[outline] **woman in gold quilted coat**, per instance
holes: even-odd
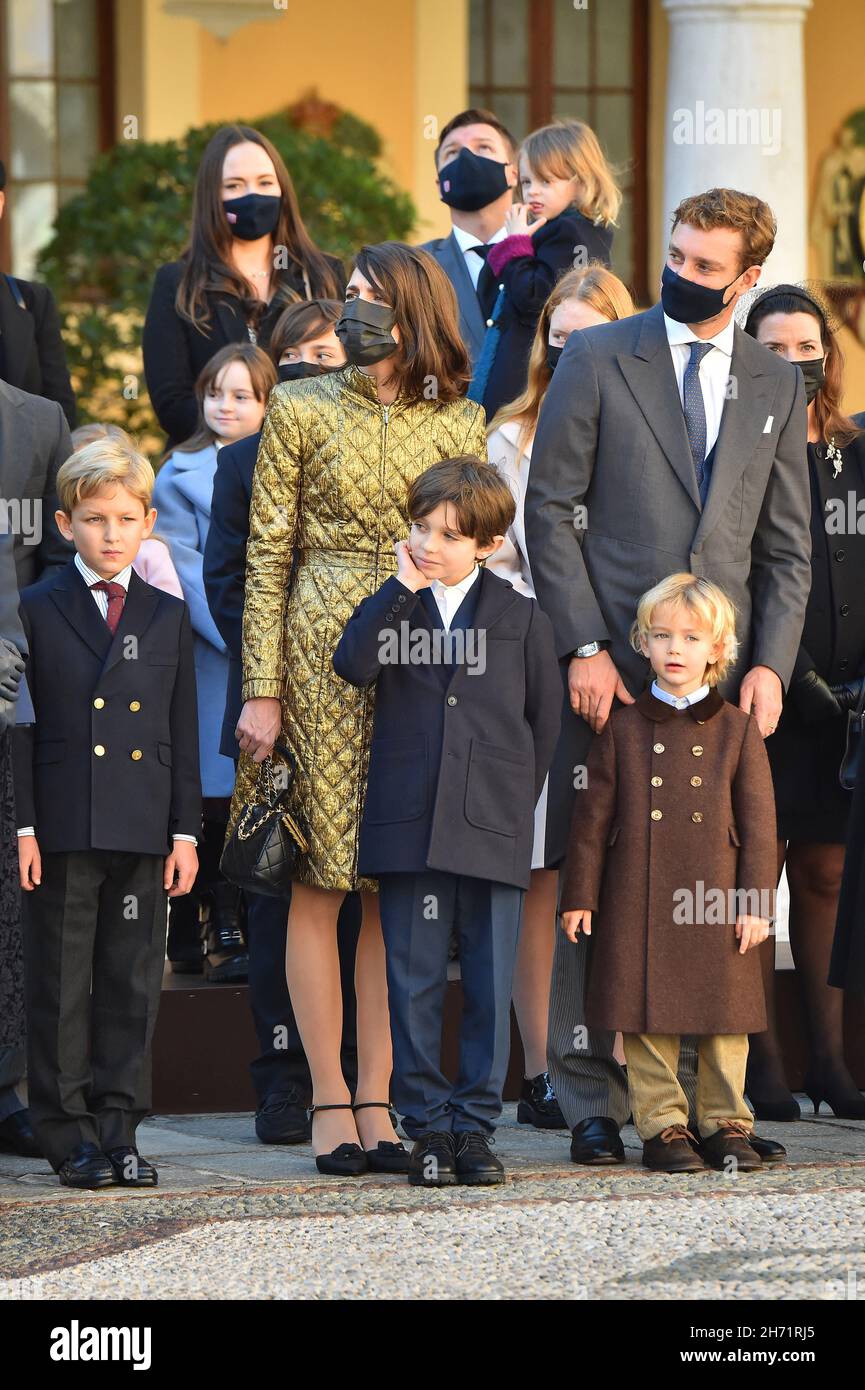
[[[394,544],[409,533],[405,499],[411,481],[437,460],[468,453],[485,456],[485,423],[482,408],[464,398],[470,370],[459,332],[455,294],[444,272],[426,252],[397,242],[361,249],[347,290],[344,316],[337,328],[351,365],[342,371],[278,386],[271,395],[258,455],[251,502],[243,635],[244,707],[237,727],[241,754],[231,818],[250,797],[258,763],[270,752],[280,730],[298,765],[291,806],[305,818],[311,839],[294,884],[288,920],[286,967],[292,1003],[311,1070],[315,1113],[313,1145],[320,1171],[404,1170],[407,1160],[385,1109],[392,1065],[384,956],[375,883],[357,877],[357,850],[372,727],[374,691],[359,690],[339,680],[332,668],[332,654],[354,607],[396,570]],[[335,924],[346,891],[362,891],[363,918],[356,963],[358,1070],[357,1103],[378,1102],[353,1114],[340,1064],[342,1010]]]

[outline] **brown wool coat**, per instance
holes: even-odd
[[[777,873],[773,791],[767,755],[755,720],[725,701],[714,691],[683,713],[645,693],[632,705],[617,710],[593,744],[587,764],[587,787],[576,795],[564,881],[561,910],[593,909],[586,1015],[588,1026],[634,1033],[681,1034],[742,1034],[767,1028],[758,952],[754,948],[740,956],[735,933],[735,899],[730,913],[728,889],[763,890],[772,908]],[[714,889],[724,890],[723,908],[716,918],[709,893]],[[693,894],[694,909],[682,923],[683,889]],[[758,901],[737,910],[764,916]],[[704,922],[699,920],[702,890]]]

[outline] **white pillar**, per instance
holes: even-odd
[[[667,244],[671,213],[682,198],[719,185],[758,195],[772,207],[779,228],[775,248],[760,279],[766,284],[801,279],[807,272],[806,140],[803,44],[803,22],[812,0],[663,0],[670,24],[666,100],[663,246]]]

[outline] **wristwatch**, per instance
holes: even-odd
[[[587,658],[599,654],[605,644],[597,641],[592,642],[578,646],[571,654],[572,657],[583,658]]]

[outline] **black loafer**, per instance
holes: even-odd
[[[58,1170],[60,1184],[75,1188],[99,1189],[116,1185],[117,1180],[113,1166],[106,1155],[93,1142],[86,1142],[76,1147],[64,1160]]]
[[[0,1151],[14,1154],[25,1157],[42,1158],[44,1155],[30,1123],[28,1110],[23,1109],[15,1112],[0,1122]]]
[[[156,1168],[138,1153],[137,1149],[131,1146],[125,1146],[106,1151],[106,1156],[114,1172],[116,1182],[120,1185],[130,1187],[139,1187],[156,1186],[159,1182]]]
[[[306,1108],[299,1093],[293,1088],[285,1091],[272,1093],[262,1103],[255,1116],[255,1131],[260,1143],[288,1145],[311,1142],[311,1125]]]
[[[439,1187],[457,1184],[454,1136],[448,1132],[431,1132],[416,1141],[409,1157],[408,1174],[409,1185],[429,1187]]]
[[[467,1131],[454,1134],[457,1183],[468,1185],[491,1185],[505,1183],[505,1172],[502,1163],[491,1151],[490,1146],[492,1140],[482,1132]]]
[[[548,1072],[543,1072],[537,1076],[523,1081],[521,1096],[517,1110],[517,1121],[521,1124],[528,1124],[539,1129],[566,1129],[567,1125],[549,1078]]]
[[[625,1162],[625,1152],[617,1124],[609,1117],[590,1117],[578,1123],[573,1129],[570,1153],[572,1162],[587,1165],[607,1165]]]
[[[748,1141],[751,1147],[760,1157],[764,1164],[779,1163],[786,1162],[787,1152],[784,1146],[778,1142],[763,1137],[751,1132]]]

